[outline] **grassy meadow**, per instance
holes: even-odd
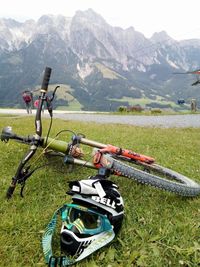
[[[138,184],[131,180],[113,176],[109,178],[117,183],[125,204],[125,218],[120,233],[110,245],[98,251],[75,266],[79,267],[164,267],[169,266],[197,267],[200,263],[200,198],[186,198]],[[8,201],[5,198],[6,191],[19,162],[26,151],[28,146],[10,140],[7,144],[0,142],[0,162],[1,166],[0,181],[0,254],[1,258],[0,267],[6,266],[13,267],[45,267],[41,244],[42,235],[55,210],[66,202],[70,202],[70,197],[66,195],[68,181],[87,178],[87,176],[96,174],[97,171],[76,166],[70,167],[63,164],[62,159],[48,159],[49,165],[33,174],[27,181],[24,191],[24,198],[20,198],[20,185],[16,189],[12,199]],[[156,158],[157,163],[180,172],[200,182],[200,129],[168,129],[137,127],[126,125],[114,125],[76,122],[54,119],[51,136],[63,129],[70,129],[76,132],[83,133],[89,138],[104,143],[110,143],[136,151]],[[7,125],[12,126],[15,132],[22,135],[34,134],[34,117],[5,117],[1,116],[0,121],[0,129]],[[37,166],[48,160],[40,156],[41,149],[35,157]],[[49,119],[45,119],[43,123],[44,135],[48,132]],[[70,140],[70,134],[65,132],[60,136],[64,140]],[[86,148],[87,159],[91,157],[89,152]]]

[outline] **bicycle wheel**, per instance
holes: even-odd
[[[149,165],[144,163],[136,163],[136,168],[122,162],[108,154],[105,155],[108,161],[112,162],[112,170],[121,176],[123,176],[134,180],[139,183],[148,185],[177,194],[182,196],[193,197],[200,195],[200,185],[189,178],[179,173],[167,168],[161,166],[156,164]],[[141,168],[142,165],[143,171]]]

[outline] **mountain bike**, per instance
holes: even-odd
[[[17,184],[22,184],[21,196],[26,181],[36,170],[28,163],[34,155],[39,147],[43,148],[44,154],[49,154],[53,156],[59,156],[63,158],[65,164],[71,164],[80,165],[89,168],[98,169],[101,176],[105,178],[111,174],[129,178],[134,180],[139,183],[152,186],[164,190],[183,196],[190,197],[194,197],[200,195],[200,185],[191,179],[177,172],[165,167],[156,164],[155,159],[151,157],[137,153],[129,149],[122,148],[109,144],[105,144],[92,140],[88,139],[82,134],[77,134],[70,130],[62,130],[53,138],[49,137],[52,123],[53,111],[52,101],[59,86],[56,87],[53,92],[51,97],[47,97],[48,86],[52,69],[46,66],[39,97],[39,104],[36,112],[35,121],[35,134],[32,136],[27,136],[25,137],[15,134],[10,126],[4,127],[1,134],[1,141],[7,142],[11,139],[29,145],[29,150],[22,159],[7,191],[6,198],[11,198]],[[42,137],[42,120],[41,116],[42,108],[45,102],[51,118],[49,129],[46,137]],[[84,160],[83,146],[93,147],[91,161]],[[61,132],[67,132],[71,134],[71,140],[67,142],[58,139]]]

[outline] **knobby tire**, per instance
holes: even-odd
[[[179,173],[167,168],[161,166],[156,164],[149,165],[141,164],[146,170],[141,170],[124,163],[108,155],[109,159],[113,161],[112,169],[116,172],[123,176],[134,180],[139,183],[148,185],[177,194],[182,196],[191,197],[197,197],[200,193],[200,185],[189,178]],[[152,170],[158,174],[155,175],[150,173]],[[160,175],[164,175],[171,180],[168,180]]]

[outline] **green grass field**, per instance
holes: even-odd
[[[131,180],[112,176],[111,179],[118,184],[125,203],[125,219],[120,233],[112,243],[76,265],[78,267],[163,267],[170,266],[197,267],[200,263],[200,198],[186,198],[138,184]],[[19,197],[20,187],[17,188],[12,199],[8,201],[4,198],[11,179],[15,172],[18,164],[27,149],[26,145],[11,141],[6,144],[0,142],[0,160],[1,164],[0,185],[0,212],[1,216],[0,223],[0,266],[19,267],[45,267],[41,244],[42,234],[54,211],[64,203],[70,201],[70,197],[66,195],[68,180],[83,179],[90,175],[94,175],[97,171],[76,166],[72,169],[64,165],[60,159],[49,159],[51,164],[35,173],[27,182],[24,192],[24,198]],[[110,125],[54,120],[51,136],[55,136],[57,132],[63,129],[69,129],[86,134],[87,138],[132,149],[137,152],[155,157],[158,163],[182,173],[200,182],[200,167],[199,163],[200,153],[200,129],[170,129],[148,128],[120,125]],[[3,126],[10,125],[17,134],[25,135],[34,133],[34,117],[7,118],[0,117],[0,130]],[[45,135],[47,131],[49,120],[45,119],[43,125]],[[70,134],[66,133],[61,136],[63,140],[70,140]],[[42,164],[46,159],[39,158],[36,164]]]

